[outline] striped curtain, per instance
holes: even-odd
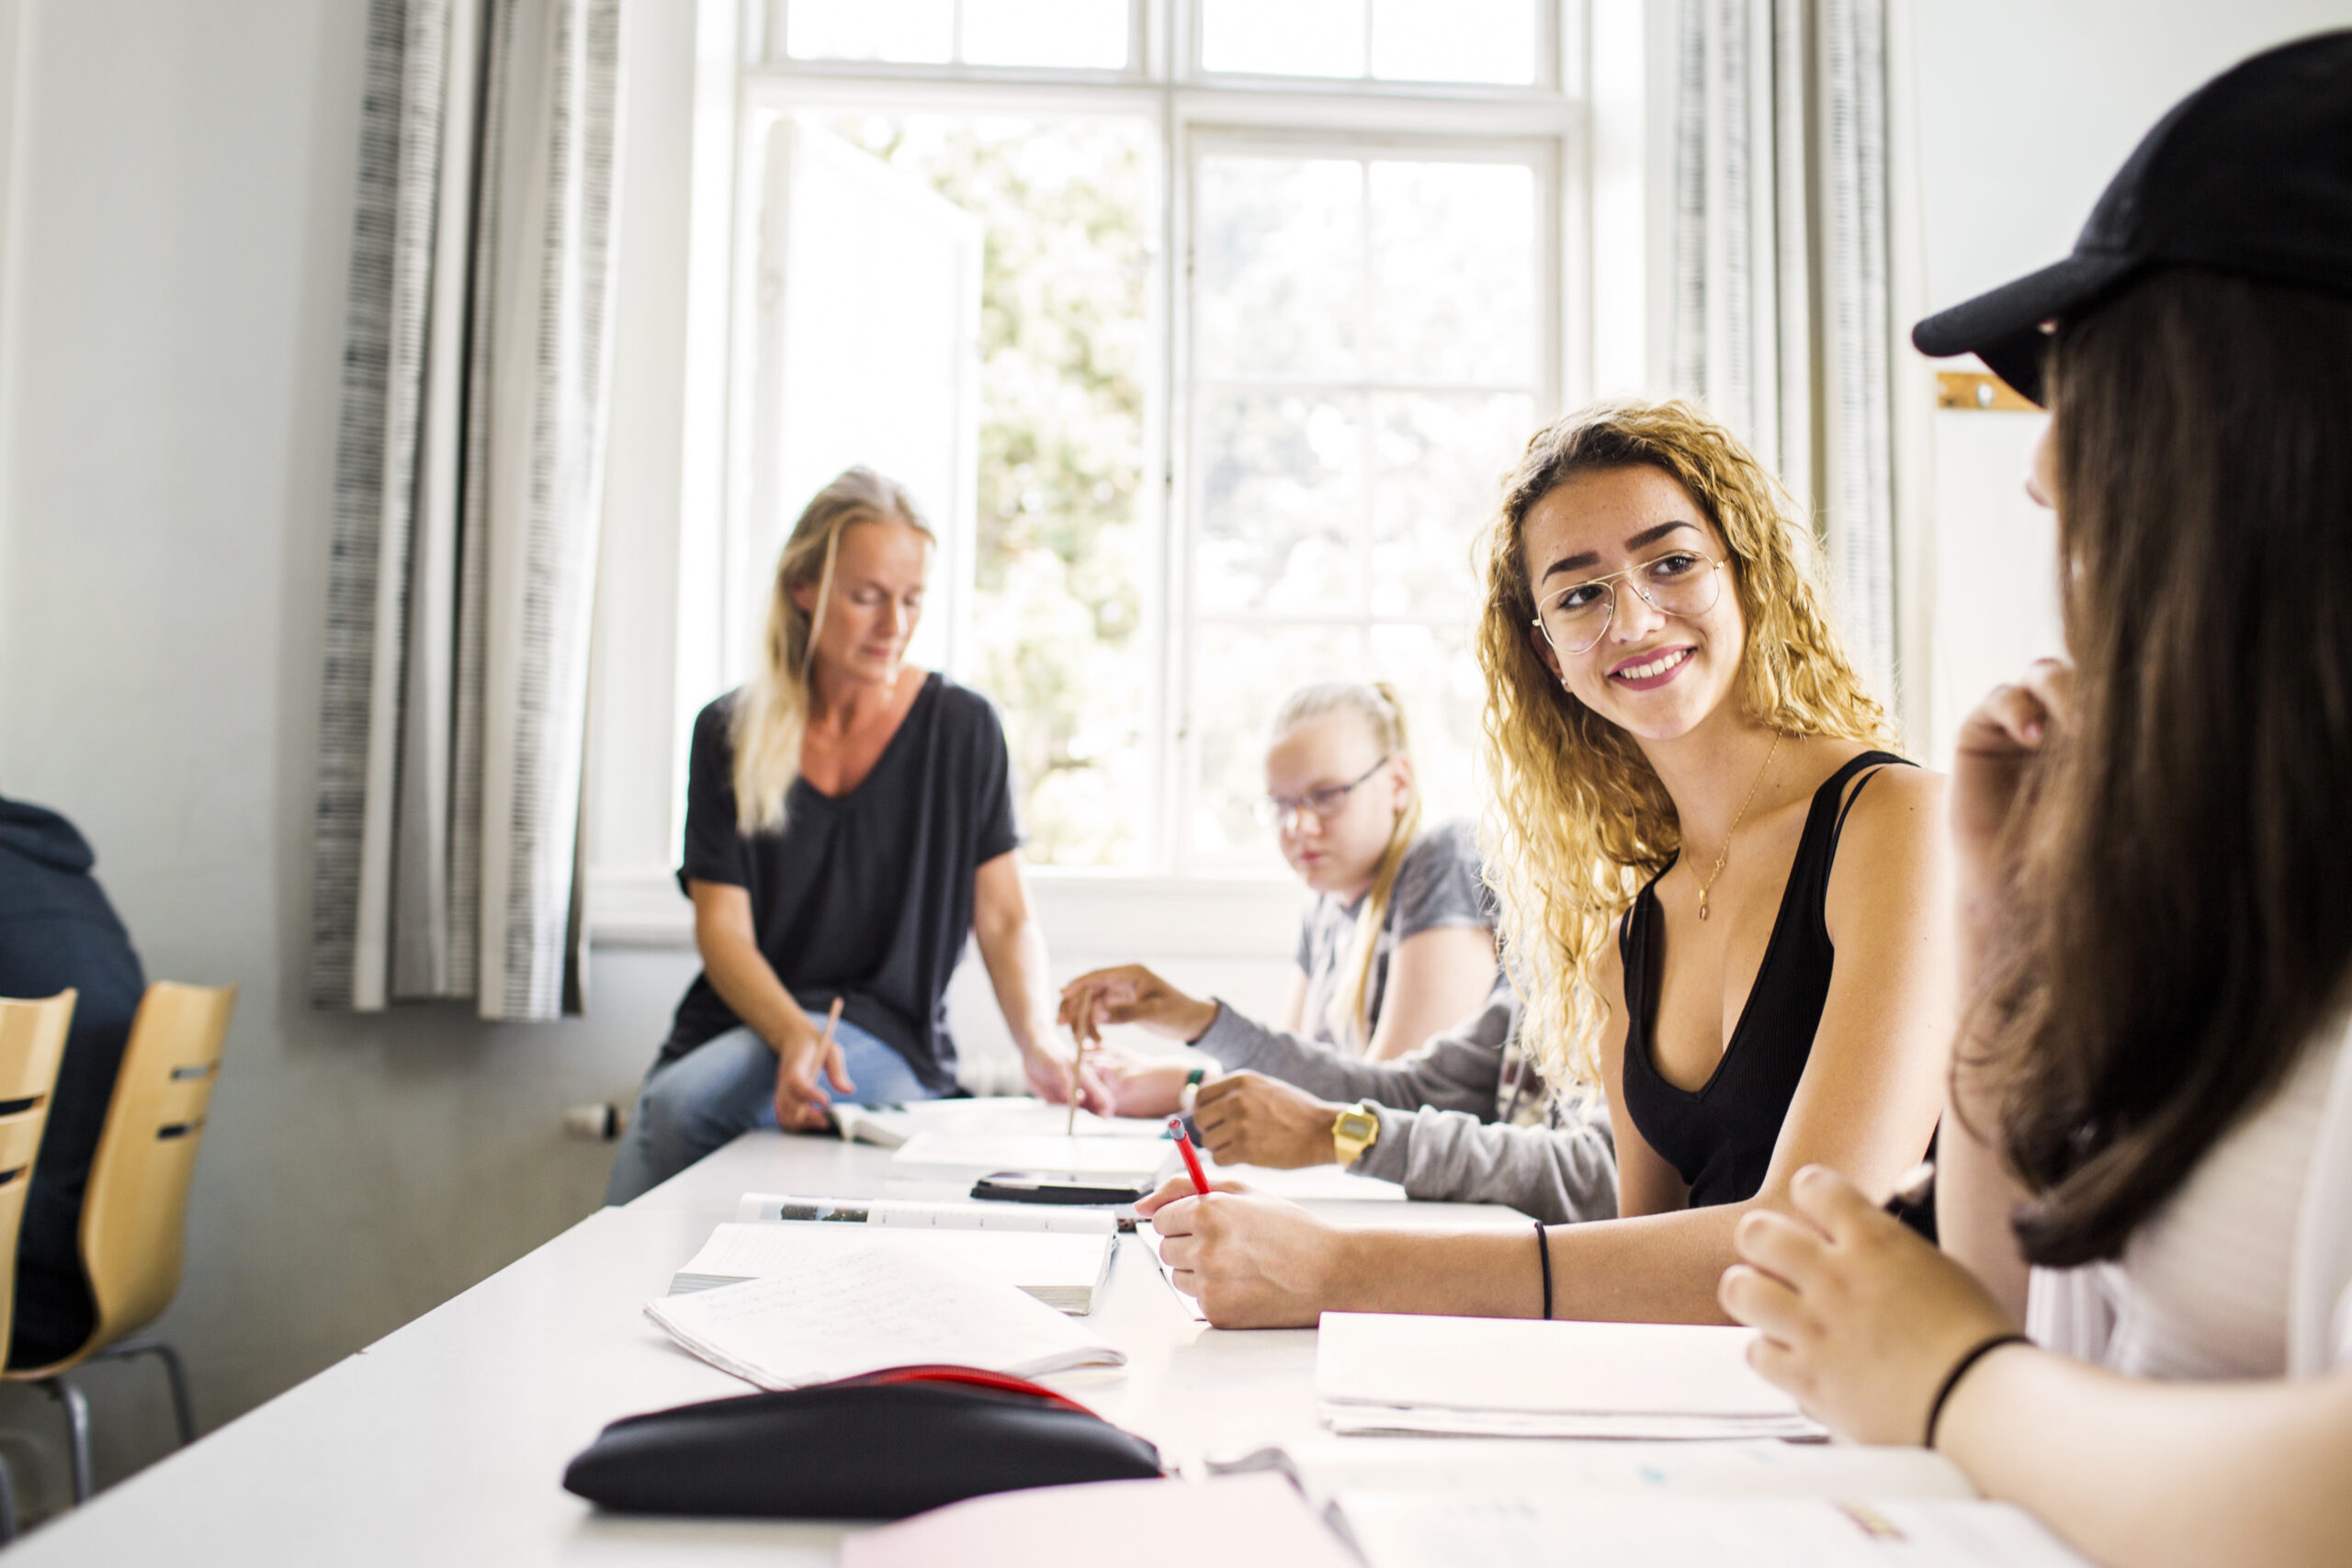
[[[579,822],[611,345],[622,0],[371,0],[358,194],[347,301],[318,783],[311,994],[319,1006],[372,1011],[396,1000],[472,998],[484,1019],[539,1020],[579,1010],[582,983]]]
[[[1698,398],[1774,468],[1819,528],[1849,648],[1879,693],[1892,698],[1897,673],[1887,166],[1886,0],[1680,0],[1676,38],[1674,284],[1670,379],[1676,392]]]

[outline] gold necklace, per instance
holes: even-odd
[[[1712,870],[1701,887],[1699,897],[1699,918],[1703,923],[1709,917],[1708,896],[1713,883],[1719,877],[1726,861],[1732,839],[1749,807],[1777,750],[1782,734],[1776,729],[1771,746],[1751,785],[1747,796],[1728,830],[1722,849],[1716,857]]]

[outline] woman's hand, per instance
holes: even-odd
[[[1125,964],[1093,971],[1077,977],[1062,988],[1057,1020],[1081,1040],[1099,1041],[1103,1024],[1135,1024],[1160,1035],[1187,1042],[1196,1039],[1215,1021],[1217,1006],[1178,990],[1142,964]]]
[[[1324,1101],[1290,1084],[1247,1070],[1204,1083],[1198,1091],[1193,1116],[1203,1143],[1220,1163],[1294,1168],[1336,1162],[1333,1125],[1344,1107]]]
[[[1194,1054],[1136,1055],[1107,1046],[1091,1055],[1113,1105],[1113,1114],[1127,1117],[1164,1117],[1181,1111],[1182,1090],[1188,1076],[1198,1066],[1216,1072],[1216,1064]]]
[[[1748,1359],[1762,1375],[1795,1396],[1805,1410],[1848,1438],[1877,1444],[1919,1444],[1938,1387],[1969,1348],[2016,1326],[1972,1274],[1873,1205],[1844,1179],[1823,1166],[1799,1170],[1790,1189],[1797,1215],[1754,1210],[1740,1221],[1733,1238],[1743,1261],[1724,1271],[1717,1297],[1730,1316],[1760,1331]]]
[[[1040,1045],[1022,1050],[1025,1079],[1034,1094],[1052,1104],[1067,1104],[1071,1099],[1073,1053],[1066,1054],[1051,1046]],[[1101,1114],[1112,1114],[1114,1100],[1102,1081],[1092,1054],[1080,1059],[1076,1077],[1077,1099],[1080,1108]]]
[[[1963,722],[1958,734],[1950,792],[1950,818],[1962,872],[1978,886],[1986,886],[2026,770],[2034,756],[2072,721],[2072,666],[2061,660],[2036,660],[2016,683],[1995,688]]]
[[[831,1082],[835,1093],[854,1092],[855,1087],[848,1077],[840,1042],[812,1031],[795,1036],[778,1050],[778,1068],[774,1102],[779,1127],[792,1131],[822,1132],[831,1127],[829,1108],[831,1098],[819,1083],[820,1072]]]
[[[1219,1182],[1209,1195],[1194,1194],[1188,1180],[1178,1177],[1136,1206],[1140,1216],[1148,1214],[1162,1239],[1159,1252],[1178,1289],[1194,1298],[1214,1325],[1221,1328],[1313,1326],[1346,1273],[1347,1235],[1317,1220],[1297,1205]]]

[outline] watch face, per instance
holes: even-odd
[[[1338,1124],[1340,1134],[1350,1138],[1360,1139],[1367,1137],[1373,1134],[1378,1124],[1373,1117],[1361,1111],[1350,1111],[1340,1114]]]

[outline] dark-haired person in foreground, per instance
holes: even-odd
[[[2352,32],[2275,50],[2213,81],[2160,122],[2103,196],[2071,259],[1921,324],[1915,340],[1928,353],[1973,352],[2052,413],[2033,487],[2055,510],[2070,664],[2046,663],[1991,696],[1963,727],[1951,791],[1969,1008],[1941,1145],[1939,1206],[1945,1257],[1910,1237],[1829,1171],[1799,1173],[1794,1213],[1749,1215],[1720,1295],[1733,1315],[1762,1330],[1755,1363],[1848,1437],[1941,1449],[1989,1495],[2022,1504],[2111,1568],[2352,1562],[2352,1054],[2344,1047],[2352,980]]]

